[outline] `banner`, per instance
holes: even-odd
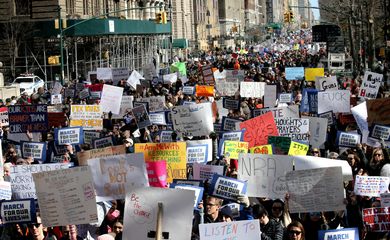
[[[262,98],[264,95],[266,83],[262,82],[241,82],[240,85],[240,95],[241,97],[254,98]]]
[[[371,126],[373,123],[378,124],[386,125],[390,125],[390,118],[387,116],[390,116],[390,98],[381,98],[379,99],[369,99],[366,101],[367,113],[367,118],[368,126]]]
[[[285,76],[286,80],[303,80],[303,78],[305,75],[305,71],[304,67],[286,67],[285,70]]]
[[[214,86],[200,85],[196,85],[196,96],[213,97],[214,95]]]
[[[306,156],[309,149],[309,145],[300,143],[299,142],[291,141],[290,147],[288,153],[288,155],[292,156],[296,156],[300,155],[302,156]]]
[[[90,168],[86,166],[57,170],[49,172],[42,172],[32,174],[36,188],[39,206],[41,206],[41,212],[42,222],[45,227],[62,226],[73,224],[77,225],[80,224],[96,223],[98,220],[98,215],[96,205],[95,190],[93,184],[92,176]]]
[[[155,187],[166,188],[167,186],[167,165],[165,160],[160,160],[162,161],[148,162],[146,163],[146,167],[148,176],[149,184],[151,187]]]
[[[250,148],[249,151],[251,153],[261,154],[265,154],[272,155],[273,153],[273,148],[271,144],[266,144],[268,145],[261,145]]]
[[[195,93],[195,87],[193,86],[183,86],[182,91],[184,95],[194,95]]]
[[[133,107],[134,96],[123,95],[121,101],[119,114],[114,114],[112,115],[112,119],[123,119],[125,115],[126,115],[130,112]]]
[[[235,94],[239,91],[240,83],[238,80],[233,80],[235,81],[216,81],[215,86],[220,96],[235,96]]]
[[[193,178],[196,180],[204,180],[202,181],[208,180],[210,183],[212,179],[214,174],[221,175],[223,175],[223,166],[215,165],[207,165],[195,163],[193,165]]]
[[[186,190],[193,191],[195,196],[194,199],[194,210],[198,210],[198,206],[199,204],[202,200],[204,189],[203,187],[189,185],[177,184],[173,183],[168,187],[176,189],[182,189]]]
[[[363,222],[368,232],[389,232],[390,230],[390,207],[383,207],[379,208],[369,208],[363,209]]]
[[[172,109],[172,116],[173,126],[175,130],[178,134],[178,136],[208,136],[213,130],[213,119],[211,103],[201,103],[201,104],[182,106],[177,106]]]
[[[324,230],[319,230],[318,233],[318,240],[336,240],[340,239],[345,240],[359,240],[359,233],[358,228],[341,228],[343,229]]]
[[[113,139],[113,137],[112,136],[109,136],[105,137],[93,140],[93,142],[92,144],[94,149],[104,148],[112,146],[114,146]]]
[[[122,238],[124,240],[148,240],[156,238],[156,222],[158,217],[159,207],[163,212],[161,221],[162,225],[162,231],[163,239],[179,239],[177,240],[191,239],[191,235],[193,215],[194,192],[180,189],[145,188],[140,188],[133,191],[129,191],[126,195],[124,214],[124,226]]]
[[[21,223],[27,223],[36,222],[36,214],[35,203],[34,199],[26,199],[24,200],[1,201],[0,203],[1,219],[2,224]]]
[[[87,163],[91,170],[95,188],[97,201],[99,202],[120,199],[124,199],[127,191],[133,189],[143,187],[148,187],[149,183],[144,158],[142,153],[135,154],[126,154],[101,158],[90,159]]]
[[[275,107],[276,103],[277,93],[276,85],[265,85],[264,100],[264,104],[263,102],[264,107]]]
[[[48,120],[47,105],[12,105],[8,106],[9,128],[10,133],[26,133],[27,131],[32,132],[45,132],[49,131]]]
[[[310,145],[314,148],[323,148],[325,141],[326,143],[327,134],[328,120],[325,118],[310,117],[306,116],[302,116],[302,118],[307,119],[310,121],[309,130],[310,134],[309,139]]]
[[[12,188],[12,191],[14,199],[23,199],[32,198],[37,199],[36,195],[35,186],[34,181],[33,183],[32,173],[35,173],[45,171],[50,171],[60,169],[64,169],[69,168],[69,164],[36,164],[32,165],[21,165],[11,166],[10,180]]]
[[[125,88],[104,84],[103,87],[100,104],[102,111],[106,113],[110,112],[114,114],[119,114],[121,105],[122,97],[124,89]]]
[[[316,89],[317,89],[321,91],[332,91],[340,89],[338,87],[337,77],[336,76],[332,76],[330,77],[316,77]]]
[[[350,113],[350,91],[348,90],[338,90],[336,91],[332,91],[318,92],[318,113],[322,113],[330,111],[333,111],[333,113]]]
[[[288,191],[290,195],[289,204],[289,213],[303,213],[329,211],[338,211],[345,210],[346,206],[344,204],[344,188],[341,167],[331,167],[327,168],[324,168],[290,171],[286,173],[286,180]]]
[[[246,182],[238,180],[233,178],[229,178],[221,175],[217,175],[215,174],[210,184],[209,193],[209,195],[225,199],[236,201],[238,195],[244,195],[246,192],[246,186],[247,186]]]
[[[70,127],[83,127],[84,130],[102,130],[103,128],[103,115],[102,110],[100,105],[71,105],[70,123]]]
[[[249,120],[243,122],[239,124],[241,130],[245,130],[244,137],[244,141],[249,143],[249,148],[256,146],[261,145],[267,144],[267,140],[268,136],[279,136],[278,131],[275,123],[274,118],[271,112],[269,112],[262,115]]]
[[[269,108],[257,109],[253,110],[253,117],[255,117],[259,116],[268,112],[272,112],[273,117],[276,118],[283,118],[288,117],[295,118],[299,118],[299,112],[298,105],[290,105],[292,106],[273,108]]]
[[[9,125],[8,108],[6,107],[1,107],[0,110],[0,124],[1,124],[0,126],[4,127],[9,126]]]
[[[372,138],[380,140],[382,139],[386,141],[390,141],[390,126],[387,126],[375,124],[371,127],[370,135],[368,135]]]
[[[362,84],[360,88],[359,96],[362,97],[369,99],[375,99],[377,96],[383,78],[383,74],[373,73],[375,72],[366,71],[364,75],[364,78]]]
[[[80,166],[84,166],[88,165],[87,160],[95,158],[100,158],[107,157],[115,155],[119,155],[127,153],[126,152],[126,147],[123,145],[117,145],[119,146],[114,146],[97,149],[86,150],[81,152],[77,152],[77,156],[79,163]]]
[[[3,181],[1,182],[0,183],[0,200],[11,200],[12,195],[11,184],[10,182]]]
[[[200,240],[220,240],[235,239],[256,240],[260,239],[261,234],[260,229],[260,225],[257,220],[246,220],[242,221],[226,222],[217,223],[199,224],[199,230]]]
[[[235,131],[236,129],[236,125],[237,123],[241,123],[244,121],[233,118],[231,118],[223,116],[222,119],[221,130],[224,131]]]
[[[186,141],[187,149],[186,148],[187,156],[187,164],[198,163],[202,163],[206,164],[207,162],[212,161],[212,141],[211,139],[208,139],[204,140],[200,140]]]
[[[225,140],[224,143],[224,156],[231,159],[238,159],[239,153],[247,153],[248,151],[248,144],[247,142],[233,141]]]
[[[25,158],[31,157],[36,160],[46,161],[46,142],[27,142],[21,141],[21,147],[22,157]]]
[[[225,98],[223,98],[223,108],[231,110],[239,110],[240,108],[240,100]]]
[[[166,160],[167,164],[167,174],[168,172],[167,182],[171,183],[174,178],[179,179],[186,179],[186,142],[173,142],[171,143],[144,143],[146,144],[136,143],[135,146],[135,153],[144,153],[145,162],[153,162],[161,160]]]
[[[69,145],[83,144],[83,128],[81,127],[71,127],[67,128],[56,128],[54,132],[54,137],[56,146],[57,145],[64,145],[71,144]]]
[[[323,77],[324,75],[324,68],[305,68],[305,80],[308,81],[315,81],[316,77]]]
[[[388,190],[390,182],[390,178],[389,177],[369,176],[362,176],[356,175],[355,183],[354,187],[354,191],[356,195],[374,197],[380,197],[381,192],[382,193],[386,193]]]
[[[361,142],[361,137],[359,134],[355,133],[343,132],[339,131],[337,132],[336,145],[343,147],[350,147],[355,148],[357,144]]]
[[[279,135],[280,136],[290,137],[290,139],[294,141],[298,141],[306,143],[309,143],[309,119],[295,118],[275,118],[275,123],[277,127]]]
[[[278,101],[279,99],[279,103],[291,103],[293,99],[293,97],[292,93],[281,93],[280,95],[279,93]]]

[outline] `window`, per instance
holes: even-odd
[[[89,3],[90,5],[89,0],[83,0],[83,14],[85,15],[89,15],[90,12],[89,7],[90,9]]]
[[[31,0],[14,0],[15,8],[15,15],[30,15],[31,11]]]
[[[70,15],[74,14],[75,12],[75,0],[66,0],[66,13]]]

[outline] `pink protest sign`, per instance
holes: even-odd
[[[159,187],[163,188],[167,186],[167,173],[166,162],[165,160],[161,160],[159,161],[151,162],[147,162],[146,165],[149,181],[150,186],[153,187]]]

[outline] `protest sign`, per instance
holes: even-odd
[[[240,100],[225,98],[223,98],[223,108],[225,108],[231,110],[239,110],[240,108]]]
[[[267,144],[265,145],[261,145],[250,148],[249,151],[251,153],[261,154],[265,154],[272,155],[273,153],[273,148],[271,144]]]
[[[224,143],[224,155],[225,157],[229,157],[231,159],[238,159],[239,153],[247,153],[248,151],[248,144],[247,142],[233,141],[225,140]]]
[[[69,164],[46,164],[40,165],[42,164],[34,165],[17,165],[11,167],[10,180],[12,188],[12,191],[14,199],[21,199],[32,198],[36,199],[35,185],[32,178],[32,173],[35,173],[45,171],[50,171],[60,169],[64,169],[69,168]]]
[[[299,142],[291,141],[290,148],[288,152],[288,155],[295,156],[301,155],[303,156],[307,155],[307,153],[309,149],[309,145],[300,143]]]
[[[289,211],[292,213],[302,213],[328,211],[336,211],[345,210],[345,205],[343,204],[344,198],[344,193],[342,173],[341,167],[330,167],[328,168],[324,168],[301,170],[290,171],[286,173],[286,179],[288,191],[290,195],[289,204]]]
[[[191,191],[180,189],[145,188],[140,188],[133,191],[129,191],[126,195],[125,205],[124,220],[123,240],[130,240],[134,239],[141,240],[149,240],[156,237],[156,221],[158,218],[160,204],[160,211],[164,211],[161,216],[162,230],[163,239],[191,239],[191,233],[193,214],[193,209],[194,193]]]
[[[333,113],[350,113],[350,94],[351,94],[349,90],[335,90],[337,91],[332,91],[318,92],[318,113],[322,113],[330,111],[333,111]]]
[[[155,66],[151,60],[150,62],[143,65],[142,67],[142,71],[145,78],[145,80],[149,82],[153,80],[153,77],[157,74]]]
[[[168,172],[167,182],[172,182],[172,179],[176,178],[179,179],[186,179],[186,142],[173,142],[171,143],[144,143],[146,144],[136,143],[135,146],[135,153],[144,153],[145,162],[153,162],[161,160],[166,160],[167,164],[167,174]]]
[[[336,76],[333,76],[329,77],[316,77],[316,88],[321,91],[331,91],[340,89],[338,87],[337,77]]]
[[[367,113],[367,118],[368,126],[371,126],[373,123],[378,124],[386,125],[390,125],[390,118],[387,116],[390,116],[390,98],[381,98],[379,99],[369,99],[366,101]]]
[[[202,66],[202,70],[201,68],[203,80],[204,84],[209,85],[214,85],[215,83],[214,75],[213,73],[212,66],[210,65],[205,65],[207,66]]]
[[[22,200],[2,201],[0,203],[1,222],[4,224],[19,223],[27,223],[36,222],[36,212],[34,199],[26,199]]]
[[[64,169],[45,172],[34,173],[32,174],[36,188],[39,206],[45,206],[40,208],[42,222],[45,227],[59,226],[63,226],[71,224],[83,224],[94,223],[98,221],[95,193],[91,171],[88,166],[82,166],[68,169]]]
[[[176,184],[187,185],[194,186],[198,186],[203,187],[204,185],[202,180],[197,180],[189,179],[185,180],[177,179],[173,179],[173,183]]]
[[[309,139],[310,145],[314,148],[321,148],[326,141],[327,136],[327,132],[328,120],[325,118],[310,117],[306,116],[302,116],[302,118],[307,119],[310,121],[309,130],[310,134]]]
[[[334,125],[336,121],[335,122],[333,111],[327,111],[329,112],[320,113],[322,114],[318,114],[316,115],[320,118],[324,118],[328,120],[328,122],[327,120],[328,126]]]
[[[56,95],[60,94],[63,88],[63,87],[60,82],[57,82],[57,80],[54,84],[53,89],[52,87],[51,95]]]
[[[31,157],[35,160],[47,161],[46,160],[46,142],[27,142],[21,141],[21,148],[22,156],[23,158],[27,158]]]
[[[64,99],[70,98],[74,98],[75,96],[75,89],[65,88],[64,95]]]
[[[167,185],[167,165],[165,160],[160,160],[162,161],[148,162],[146,163],[146,167],[149,181],[149,185],[152,187],[156,187],[165,188]]]
[[[106,137],[105,137],[93,140],[93,144],[92,142],[93,148],[95,148],[96,149],[110,147],[110,146],[114,146],[113,140],[112,136],[108,136]]]
[[[237,81],[235,80],[243,81],[245,77],[245,71],[243,70],[224,70],[226,73],[226,81],[230,82],[231,81]]]
[[[207,140],[202,140],[186,141],[187,149],[186,148],[187,156],[187,164],[195,163],[206,163],[210,161],[212,161],[212,140],[210,139],[205,139]]]
[[[172,142],[172,135],[173,131],[168,130],[164,130],[160,132],[160,142]]]
[[[100,91],[90,91],[90,99],[100,99],[101,97],[102,92]]]
[[[324,75],[324,68],[305,68],[305,80],[308,81],[315,81],[316,77],[323,77]]]
[[[220,210],[225,208],[229,208],[231,210],[233,218],[239,218],[240,216],[240,208],[241,208],[240,204],[236,203],[228,203],[230,204],[226,204],[221,207]]]
[[[178,77],[177,74],[178,73],[173,73],[169,74],[163,75],[163,78],[164,84],[172,84],[176,82],[177,82]]]
[[[194,208],[195,210],[199,208],[198,207],[199,204],[202,200],[204,188],[202,187],[189,185],[177,184],[173,183],[168,187],[176,189],[182,189],[186,190],[193,191],[195,196],[194,199]]]
[[[382,193],[380,194],[381,202],[381,207],[390,207],[390,193]]]
[[[112,80],[115,86],[118,82],[123,79],[128,79],[129,75],[129,70],[126,68],[97,68],[96,75],[97,73],[97,79],[102,80],[107,80],[105,81]]]
[[[390,182],[390,178],[389,177],[369,176],[362,176],[356,175],[355,183],[354,187],[354,191],[356,195],[374,197],[380,197],[380,194],[383,193],[387,192],[389,187]]]
[[[213,97],[214,95],[214,86],[200,85],[196,85],[196,96]]]
[[[305,71],[304,67],[286,67],[285,70],[285,76],[286,80],[302,80],[305,75]]]
[[[140,102],[144,102],[148,103],[147,110],[150,112],[158,112],[166,110],[165,99],[165,97],[163,96],[152,96],[154,97],[143,98],[139,98],[136,100]]]
[[[152,125],[147,111],[145,105],[141,105],[133,108],[132,111],[134,117],[136,121],[137,125],[139,129],[145,128],[151,125]]]
[[[0,183],[0,200],[11,200],[12,195],[11,184],[10,182],[2,181]]]
[[[114,114],[112,115],[112,119],[123,119],[126,114],[130,112],[133,107],[133,104],[134,96],[123,95],[121,101],[119,114]]]
[[[196,180],[208,180],[210,183],[212,179],[214,174],[221,175],[223,175],[223,166],[213,165],[207,165],[195,163],[193,165],[193,178]]]
[[[260,239],[261,234],[260,230],[260,226],[257,220],[245,220],[243,221],[239,221],[218,223],[200,224],[199,227],[199,232],[200,240],[220,240],[235,239],[256,240]]]
[[[144,79],[144,77],[139,73],[135,70],[133,70],[129,77],[128,76],[127,82],[133,89],[137,89],[136,88],[137,85],[141,85],[140,80],[140,79]]]
[[[142,153],[138,153],[134,154],[126,154],[93,159],[89,159],[87,162],[91,170],[95,188],[97,201],[106,201],[120,199],[124,199],[125,197],[126,191],[141,187],[148,187],[149,183],[144,158]]]
[[[70,127],[83,127],[84,130],[102,130],[103,128],[103,116],[102,109],[100,105],[71,105],[70,123]]]
[[[86,88],[84,89],[78,93],[79,98],[81,99],[85,99],[89,97],[90,95],[90,93],[89,88]]]
[[[264,98],[264,107],[275,107],[276,103],[277,93],[276,85],[265,85]]]
[[[84,133],[84,142],[85,144],[89,144],[92,145],[93,140],[101,138],[100,137],[100,132],[90,131],[83,131]]]
[[[172,109],[172,116],[173,126],[175,130],[178,134],[178,136],[208,136],[213,130],[213,124],[211,103],[201,103],[201,104],[182,106],[177,106]]]
[[[240,95],[241,97],[256,98],[261,98],[264,96],[266,83],[262,82],[241,82],[240,85]]]
[[[45,132],[49,130],[48,125],[48,120],[47,105],[12,105],[8,107],[8,113],[10,133],[26,133],[27,131],[32,132]]]
[[[95,158],[101,158],[116,155],[126,154],[126,149],[124,145],[117,145],[119,146],[114,146],[102,148],[87,150],[81,152],[77,152],[77,156],[79,163],[79,165],[83,166],[88,165],[87,160]]]
[[[194,95],[195,93],[195,87],[193,86],[183,86],[182,90],[183,94],[188,95]]]
[[[293,97],[292,93],[283,93],[279,94],[279,99],[278,97],[279,103],[291,103],[293,99]]]
[[[268,112],[272,112],[273,117],[276,118],[283,118],[288,117],[295,118],[299,118],[299,110],[297,105],[293,105],[291,106],[274,108],[270,108],[258,109],[253,110],[253,117],[256,117]]]
[[[301,104],[299,108],[299,111],[302,112],[317,113],[318,111],[318,91],[319,90],[315,89],[304,88],[302,93],[302,97]]]
[[[390,141],[390,126],[386,126],[377,124],[374,124],[371,128],[370,135],[368,135],[372,138],[380,140],[382,139],[386,141]]]
[[[149,117],[151,124],[160,125],[166,125],[165,112],[155,112],[153,113],[149,113]]]
[[[246,182],[238,180],[233,178],[229,178],[224,176],[215,174],[212,179],[209,190],[209,195],[225,199],[236,201],[238,195],[242,195],[246,193],[246,189],[247,185]]]
[[[339,131],[337,132],[336,145],[343,147],[352,147],[352,148],[356,147],[357,144],[361,142],[361,137],[359,134],[355,133],[343,132]]]
[[[233,131],[231,132],[226,132],[222,133],[221,138],[221,139],[235,141],[241,141],[243,138],[243,133],[245,132],[241,131]]]
[[[102,112],[106,112],[106,113],[110,112],[114,114],[119,114],[121,105],[122,97],[124,89],[125,88],[104,84],[103,87],[100,105],[102,109]]]
[[[238,92],[240,85],[239,81],[237,80],[233,81],[216,81],[215,86],[220,96],[235,96],[236,92]]]
[[[60,94],[54,94],[56,95],[51,95],[51,98],[50,103],[53,105],[62,104],[62,95]]]
[[[267,140],[268,136],[279,136],[272,112],[268,112],[260,116],[250,119],[239,124],[241,130],[245,130],[244,135],[244,141],[249,143],[249,148],[256,146],[261,145],[267,144]]]
[[[9,125],[8,111],[7,107],[1,107],[0,110],[0,123],[2,127],[10,126]]]
[[[234,118],[224,117],[226,116],[222,117],[222,121],[221,128],[222,131],[235,131],[236,129],[236,124],[242,122],[242,120],[239,120]]]
[[[309,141],[309,119],[295,118],[275,118],[275,123],[277,127],[279,135],[279,136],[290,137],[290,139],[294,141],[298,141],[308,143]]]
[[[56,145],[79,144],[83,144],[83,128],[81,127],[70,127],[68,128],[56,128],[54,132],[54,137]]]
[[[377,95],[383,78],[383,74],[373,73],[375,72],[366,71],[364,75],[363,81],[360,89],[359,96],[362,97],[369,99],[375,99]]]
[[[62,112],[52,112],[48,111],[48,122],[49,128],[55,127],[62,127],[67,125],[68,118],[67,117],[65,113],[61,111]]]
[[[367,208],[363,209],[363,222],[368,232],[389,232],[390,230],[390,207],[383,207],[379,208]]]
[[[336,240],[340,239],[345,240],[359,240],[359,233],[358,228],[342,228],[342,229],[322,230],[318,231],[318,240]]]
[[[217,70],[213,72],[214,77],[216,81],[221,80],[226,80],[226,70],[222,70],[222,72],[219,70]]]

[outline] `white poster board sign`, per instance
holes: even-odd
[[[293,141],[303,142],[305,143],[309,142],[309,119],[295,118],[275,118],[275,122],[280,136],[290,137]]]
[[[390,178],[389,177],[369,176],[362,176],[356,175],[354,190],[354,191],[356,195],[374,197],[380,197],[381,194],[387,192],[389,187],[390,182]]]
[[[223,166],[213,165],[207,165],[196,163],[194,163],[193,166],[193,178],[196,180],[209,180],[210,183],[212,179],[214,174],[223,175]]]
[[[264,107],[275,107],[276,103],[277,93],[276,85],[267,85],[265,86],[264,99]]]
[[[128,76],[127,83],[135,90],[137,85],[141,85],[140,80],[145,78],[139,73],[135,70],[134,69],[129,77]]]
[[[110,85],[104,84],[101,97],[100,106],[102,107],[102,111],[108,113],[108,112],[112,112],[114,114],[119,114],[120,110],[123,92],[124,89],[121,87],[117,87]]]
[[[200,140],[186,141],[187,155],[187,164],[194,163],[205,163],[211,161],[212,161],[212,141],[211,139],[207,139],[205,140]]]
[[[318,113],[322,113],[330,111],[333,111],[333,113],[350,113],[350,91],[348,90],[336,90],[334,91],[330,91],[318,92]]]
[[[337,78],[336,76],[332,76],[330,77],[316,77],[316,88],[321,91],[331,91],[338,90],[338,85]]]
[[[126,114],[130,112],[133,107],[134,96],[123,95],[121,101],[119,114],[114,114],[112,115],[112,119],[123,119]]]
[[[310,123],[309,130],[310,134],[309,138],[310,146],[311,144],[313,148],[323,148],[323,145],[326,141],[327,133],[328,119],[324,118],[312,117],[305,116],[301,117],[304,118],[309,119]]]
[[[359,96],[362,97],[369,99],[375,99],[377,95],[383,78],[383,74],[373,73],[375,72],[366,71],[364,75],[364,78],[360,89]]]
[[[242,97],[261,98],[264,96],[266,83],[262,82],[241,82],[240,85],[240,96]]]
[[[246,220],[242,221],[226,222],[217,223],[199,224],[199,232],[200,240],[220,240],[235,239],[240,240],[238,239],[253,240],[259,240],[261,235],[260,230],[260,225],[258,220]],[[227,229],[225,230],[221,229]]]

